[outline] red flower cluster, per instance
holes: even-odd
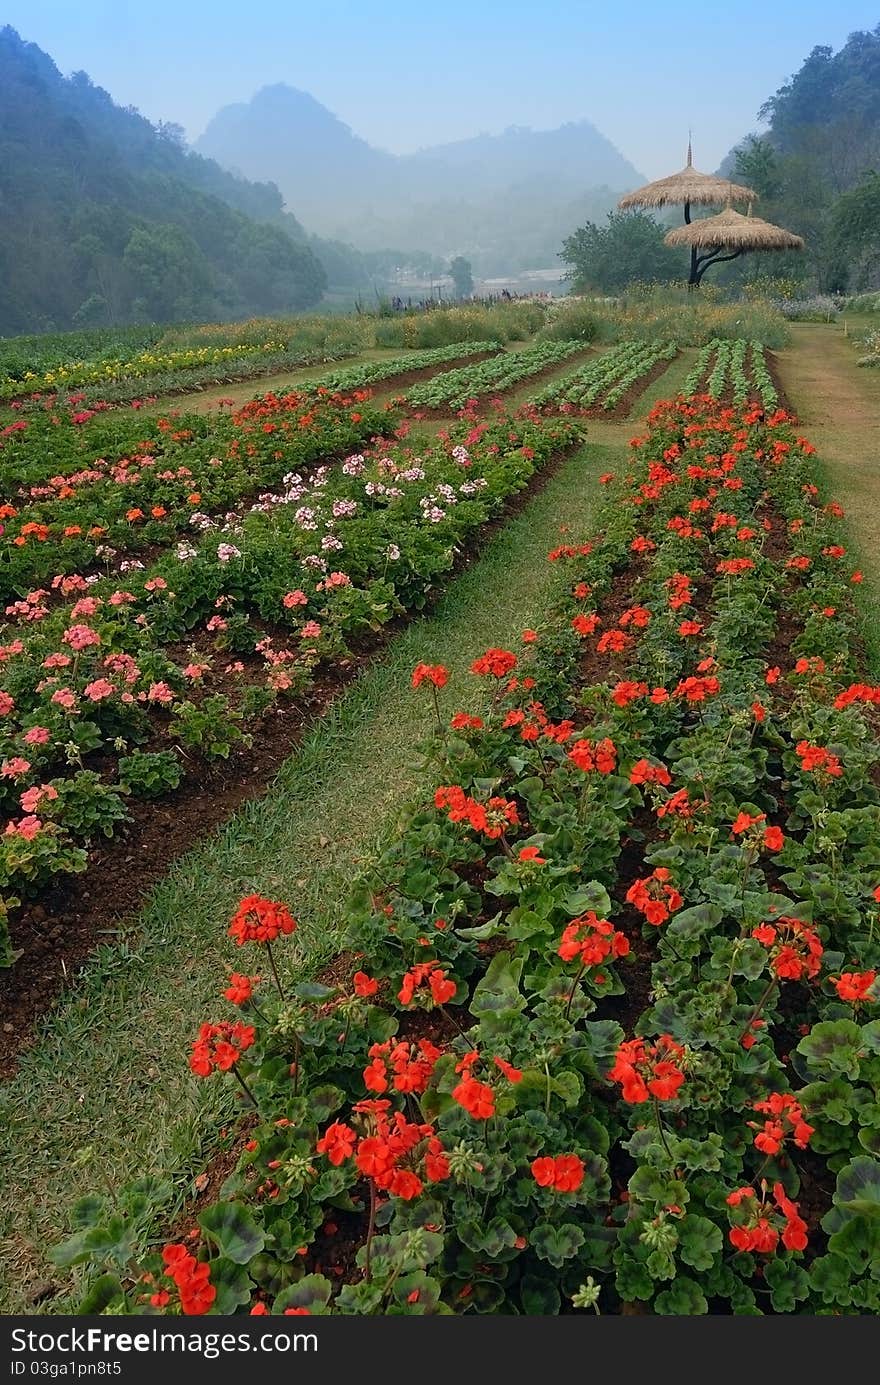
[[[593,634],[602,622],[600,617],[595,613],[585,614],[581,613],[576,615],[571,622],[571,626],[579,636],[585,637]]]
[[[449,1176],[449,1164],[441,1142],[431,1125],[408,1122],[400,1111],[389,1117],[391,1103],[387,1099],[361,1101],[352,1108],[357,1115],[366,1117],[368,1133],[360,1137],[351,1126],[341,1122],[331,1124],[316,1145],[317,1153],[326,1154],[331,1163],[338,1166],[353,1155],[359,1172],[374,1181],[377,1187],[407,1201],[419,1195],[426,1184],[441,1181]]]
[[[748,1122],[749,1126],[757,1132],[754,1138],[755,1147],[764,1154],[777,1155],[787,1138],[792,1138],[795,1145],[802,1150],[806,1148],[815,1129],[805,1121],[801,1107],[794,1095],[790,1093],[772,1093],[767,1099],[754,1103],[753,1110],[769,1117],[761,1127],[756,1122]]]
[[[737,1220],[729,1232],[730,1241],[738,1251],[773,1254],[780,1240],[788,1250],[803,1251],[808,1243],[806,1222],[799,1216],[797,1204],[788,1198],[781,1183],[774,1183],[773,1190],[775,1208],[766,1201],[766,1184],[760,1200],[751,1186],[742,1187],[729,1194],[726,1200],[729,1207],[736,1209]]]
[[[621,1043],[616,1053],[614,1065],[608,1074],[609,1080],[621,1083],[623,1100],[634,1104],[645,1102],[651,1095],[661,1101],[674,1099],[686,1079],[676,1061],[684,1055],[684,1048],[673,1040],[669,1034],[663,1034],[652,1044],[640,1037]]]
[[[814,930],[799,920],[781,915],[774,923],[764,923],[752,929],[752,936],[770,951],[770,966],[780,980],[813,979],[819,973],[823,951],[822,943]]]
[[[270,901],[257,894],[246,897],[241,901],[228,930],[239,946],[249,942],[272,942],[281,934],[288,935],[296,930],[297,925],[284,904]]]
[[[880,704],[880,686],[875,686],[863,683],[853,683],[835,697],[833,705],[835,709],[840,710],[857,702],[876,705]]]
[[[435,807],[446,810],[449,821],[455,823],[466,822],[476,831],[480,831],[492,840],[500,838],[506,827],[519,825],[518,811],[515,803],[498,796],[491,797],[486,804],[482,804],[466,794],[459,785],[437,787],[434,798]]]
[[[475,660],[471,666],[471,672],[481,676],[492,676],[498,678],[506,677],[517,666],[517,656],[511,652],[498,648],[490,648],[486,653]]]
[[[843,972],[839,978],[831,978],[840,999],[855,1006],[876,1000],[871,994],[878,975],[877,971],[872,969],[860,973],[854,972]]]
[[[796,752],[801,761],[801,767],[804,772],[814,773],[818,776],[832,778],[842,776],[843,770],[839,758],[825,748],[816,745],[812,745],[806,740],[802,740],[796,744]]]
[[[668,602],[671,610],[678,610],[692,602],[693,596],[690,577],[681,573],[676,573],[665,582],[669,595]]]
[[[189,1064],[191,1070],[196,1076],[209,1077],[215,1070],[225,1072],[230,1070],[245,1051],[254,1044],[256,1028],[239,1023],[222,1022],[217,1024],[203,1023],[200,1027],[198,1037],[193,1044]]]
[[[418,663],[415,667],[412,674],[412,688],[417,689],[425,680],[438,688],[444,687],[449,677],[449,670],[441,665],[432,666],[425,663]]]
[[[617,752],[612,741],[608,737],[594,743],[587,739],[578,739],[568,752],[568,758],[581,770],[585,772],[597,771],[602,774],[612,774],[616,768]]]
[[[578,1191],[584,1180],[585,1170],[583,1162],[575,1153],[565,1155],[538,1157],[531,1164],[531,1173],[538,1185],[556,1192],[566,1193]]]
[[[611,690],[612,701],[619,707],[624,707],[641,698],[650,696],[651,702],[658,705],[668,701],[669,695],[666,689],[662,687],[656,687],[650,691],[646,683],[624,680],[620,680]]]
[[[210,1267],[208,1263],[199,1261],[181,1244],[169,1244],[164,1247],[162,1254],[165,1275],[172,1279],[178,1289],[182,1313],[189,1316],[203,1315],[207,1313],[216,1298],[217,1290],[210,1282]],[[166,1306],[169,1296],[165,1290],[151,1297],[151,1304],[156,1307]]]
[[[452,1090],[452,1098],[468,1112],[475,1120],[488,1120],[495,1113],[495,1092],[492,1086],[475,1078],[472,1070],[481,1061],[481,1056],[477,1050],[471,1050],[457,1063],[455,1071],[461,1076],[461,1080]],[[522,1078],[522,1072],[514,1067],[505,1060],[496,1056],[493,1060],[495,1066],[510,1083],[518,1083]]]
[[[416,963],[404,974],[398,996],[401,1005],[410,1006],[418,990],[421,1000],[427,1000],[426,992],[423,988],[427,987],[434,1005],[442,1005],[453,998],[457,989],[456,982],[447,978],[444,969],[435,962]]]
[[[736,576],[755,568],[755,562],[750,558],[742,557],[721,560],[716,566],[716,571],[729,576]]]
[[[603,633],[596,645],[597,652],[601,654],[610,653],[619,653],[625,651],[633,642],[633,638],[620,629],[613,629]]]
[[[640,759],[633,765],[629,778],[631,783],[636,785],[652,783],[667,787],[671,782],[671,776],[665,766],[659,763],[655,764],[646,759]]]
[[[752,833],[752,829],[757,828],[767,819],[764,813],[753,815],[741,810],[732,824],[731,831],[733,836],[742,836]],[[772,851],[778,851],[782,849],[785,843],[785,836],[781,829],[777,826],[770,825],[763,829],[763,834],[753,834],[756,845],[759,837],[764,847]]]
[[[649,609],[643,606],[634,606],[622,612],[619,618],[619,625],[624,628],[630,625],[636,628],[646,628],[651,620],[651,613]]]
[[[626,900],[642,913],[649,924],[659,926],[681,907],[684,901],[682,895],[674,886],[667,883],[672,875],[667,867],[658,867],[649,876],[636,880],[626,893]]]
[[[708,697],[716,695],[720,692],[720,682],[716,676],[691,676],[679,681],[673,692],[673,696],[682,697],[687,701],[693,703],[705,701]]]
[[[422,1038],[416,1045],[405,1041],[376,1043],[367,1050],[371,1061],[363,1074],[364,1082],[368,1090],[378,1093],[386,1091],[389,1085],[389,1068],[391,1072],[391,1085],[399,1092],[420,1094],[425,1091],[432,1074],[434,1066],[442,1051],[428,1040]]]
[[[452,730],[481,730],[484,726],[484,721],[479,717],[469,715],[463,712],[456,712],[449,723]]]
[[[262,979],[258,976],[250,976],[234,972],[230,974],[229,985],[222,994],[233,1004],[239,1006],[243,1005],[252,998],[254,988]]]
[[[630,945],[625,935],[615,929],[608,920],[599,919],[592,910],[582,917],[574,920],[565,927],[557,952],[564,962],[569,962],[578,958],[583,967],[598,965],[610,957],[613,959],[629,955]]]

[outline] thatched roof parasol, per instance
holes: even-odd
[[[714,206],[723,205],[732,201],[751,204],[758,196],[753,190],[717,176],[704,174],[693,167],[691,145],[689,141],[686,167],[677,173],[653,182],[623,197],[617,205],[622,210],[636,207],[659,208],[671,205],[685,205],[688,209],[691,205]]]
[[[803,249],[804,241],[800,236],[751,215],[744,215],[728,206],[718,214],[672,230],[665,237],[665,243],[670,246],[711,250],[722,249],[740,252],[798,250]]]

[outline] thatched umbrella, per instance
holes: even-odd
[[[704,174],[693,167],[691,142],[689,140],[686,166],[680,172],[652,182],[620,199],[618,207],[623,210],[639,207],[657,209],[683,204],[685,224],[691,225],[691,206],[718,206],[735,202],[751,204],[758,195],[751,189],[715,175]],[[692,250],[689,285],[700,283],[696,276],[696,251]]]
[[[728,205],[721,213],[672,230],[664,237],[666,245],[691,248],[692,261],[692,283],[698,285],[710,264],[733,259],[748,252],[803,250],[804,240],[794,233],[751,215],[751,206],[748,215],[743,215]]]

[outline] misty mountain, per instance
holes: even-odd
[[[350,241],[364,251],[392,245],[442,256],[465,253],[481,273],[503,273],[529,265],[554,263],[562,237],[586,217],[600,216],[614,205],[620,192],[645,180],[592,124],[584,120],[544,132],[514,126],[498,135],[484,134],[399,157],[373,147],[309,94],[282,84],[263,88],[248,102],[226,106],[213,118],[195,148],[226,168],[249,178],[274,180],[299,217],[314,231]]]
[[[308,236],[273,184],[251,182],[186,149],[181,129],[172,125],[154,126],[133,109],[120,107],[82,72],[65,79],[48,55],[8,27],[0,30],[0,332],[5,333],[139,320],[230,317],[252,313],[285,312],[318,304],[328,280],[320,256],[323,250],[337,280],[364,275],[357,256],[343,246],[323,245]]]

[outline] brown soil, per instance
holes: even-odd
[[[23,953],[12,968],[0,970],[0,1078],[8,1078],[15,1070],[17,1055],[28,1042],[36,1019],[47,1009],[96,946],[136,929],[135,915],[152,888],[166,875],[170,864],[223,823],[246,801],[260,796],[311,727],[347,686],[374,661],[407,621],[405,617],[391,623],[352,656],[319,673],[311,688],[297,702],[273,711],[260,723],[249,727],[253,747],[235,751],[222,763],[199,761],[173,795],[132,804],[132,820],[120,826],[116,837],[94,847],[83,875],[61,879],[9,922],[13,948]],[[447,578],[456,575],[473,562],[492,535],[529,504],[567,459],[568,451],[551,459],[497,516],[476,533]]]

